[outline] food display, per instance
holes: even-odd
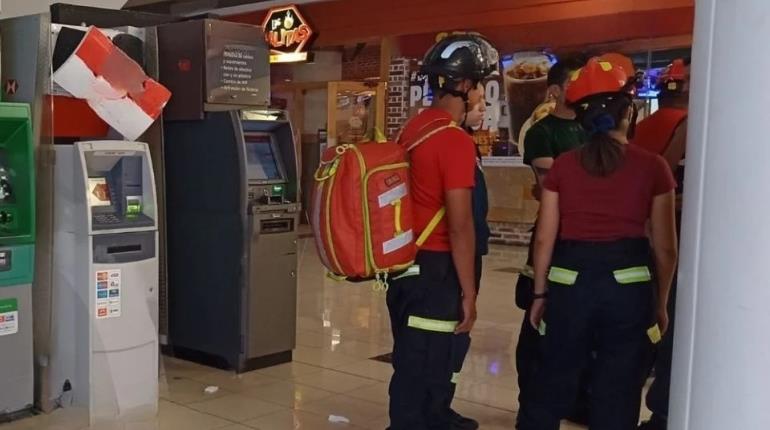
[[[504,70],[504,75],[511,126],[511,136],[518,137],[521,129],[535,108],[544,101],[547,89],[547,75],[553,60],[549,55],[539,52],[523,52],[513,55],[511,65]]]

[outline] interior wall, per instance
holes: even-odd
[[[294,66],[292,75],[294,83],[311,82],[338,81],[342,79],[342,53],[335,51],[316,51],[314,62],[309,64],[298,64]],[[303,134],[315,134],[318,129],[326,128],[327,118],[327,89],[315,89],[306,91],[304,113]]]

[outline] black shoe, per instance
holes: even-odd
[[[667,430],[667,421],[654,414],[649,421],[644,422],[639,425],[638,430]]]
[[[475,430],[479,429],[479,423],[475,420],[462,416],[453,410],[450,410],[451,418],[451,430]]]

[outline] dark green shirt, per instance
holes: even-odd
[[[526,133],[524,144],[524,163],[531,166],[533,159],[544,158],[556,158],[562,154],[578,147],[585,141],[585,133],[578,123],[574,120],[563,119],[549,114],[548,116],[539,121],[530,128]]]

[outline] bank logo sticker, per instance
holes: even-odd
[[[19,329],[18,324],[18,320],[19,316],[18,311],[18,303],[16,298],[12,298],[8,299],[0,299],[0,336],[12,335],[18,333]]]
[[[98,271],[95,273],[96,283],[96,318],[99,319],[121,317],[121,298],[122,276],[120,268],[109,270]]]

